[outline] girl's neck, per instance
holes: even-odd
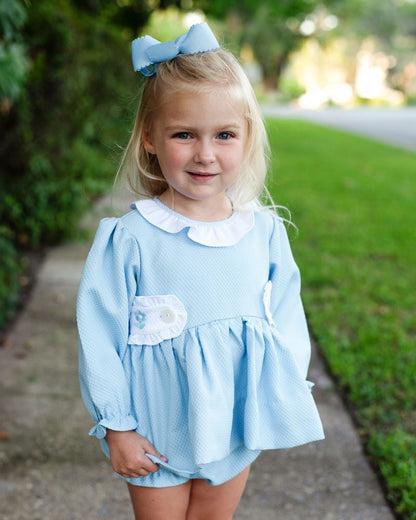
[[[224,220],[230,217],[233,212],[233,208],[231,200],[225,195],[214,199],[198,200],[187,199],[185,200],[172,189],[168,189],[159,196],[159,200],[170,209],[190,219],[205,222],[211,222]]]

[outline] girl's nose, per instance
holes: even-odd
[[[196,150],[194,158],[196,162],[203,164],[207,164],[211,163],[215,161],[215,156],[213,148],[211,143],[203,141],[198,143]]]

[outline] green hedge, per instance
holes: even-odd
[[[19,83],[23,78],[15,78],[14,89],[1,88],[0,133],[6,137],[0,141],[0,245],[1,249],[0,278],[0,328],[4,324],[17,300],[20,251],[57,243],[71,236],[81,215],[94,199],[108,189],[116,172],[118,157],[117,144],[124,144],[127,139],[127,131],[133,117],[131,100],[135,79],[130,62],[129,45],[132,35],[131,31],[114,25],[106,12],[76,7],[68,0],[38,0],[29,4],[25,25],[21,28],[22,14],[18,9],[19,18],[14,25],[9,12],[1,8],[4,0],[0,0],[0,17],[2,26],[7,14],[9,27],[16,32],[10,38],[26,51],[26,60],[29,65],[23,88]],[[1,81],[3,72],[0,55],[0,86],[7,84]],[[6,48],[10,43],[3,39],[0,43]],[[13,0],[11,5],[24,4]]]
[[[19,264],[16,250],[10,240],[0,236],[0,326],[3,326],[12,313],[17,304],[19,292]]]

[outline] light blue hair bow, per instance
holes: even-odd
[[[151,76],[156,73],[157,64],[163,62],[173,59],[179,54],[195,54],[214,50],[219,48],[219,44],[207,23],[203,22],[192,26],[187,33],[180,36],[175,40],[165,42],[161,42],[147,35],[133,40],[132,45],[132,58],[134,70],[139,71],[146,76]]]

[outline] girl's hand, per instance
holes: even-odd
[[[110,452],[110,458],[113,470],[124,477],[131,478],[136,478],[148,475],[159,470],[159,466],[151,461],[146,455],[148,453],[156,456],[167,463],[167,459],[157,451],[149,441],[134,431],[116,431],[107,429],[106,440],[108,444]]]

